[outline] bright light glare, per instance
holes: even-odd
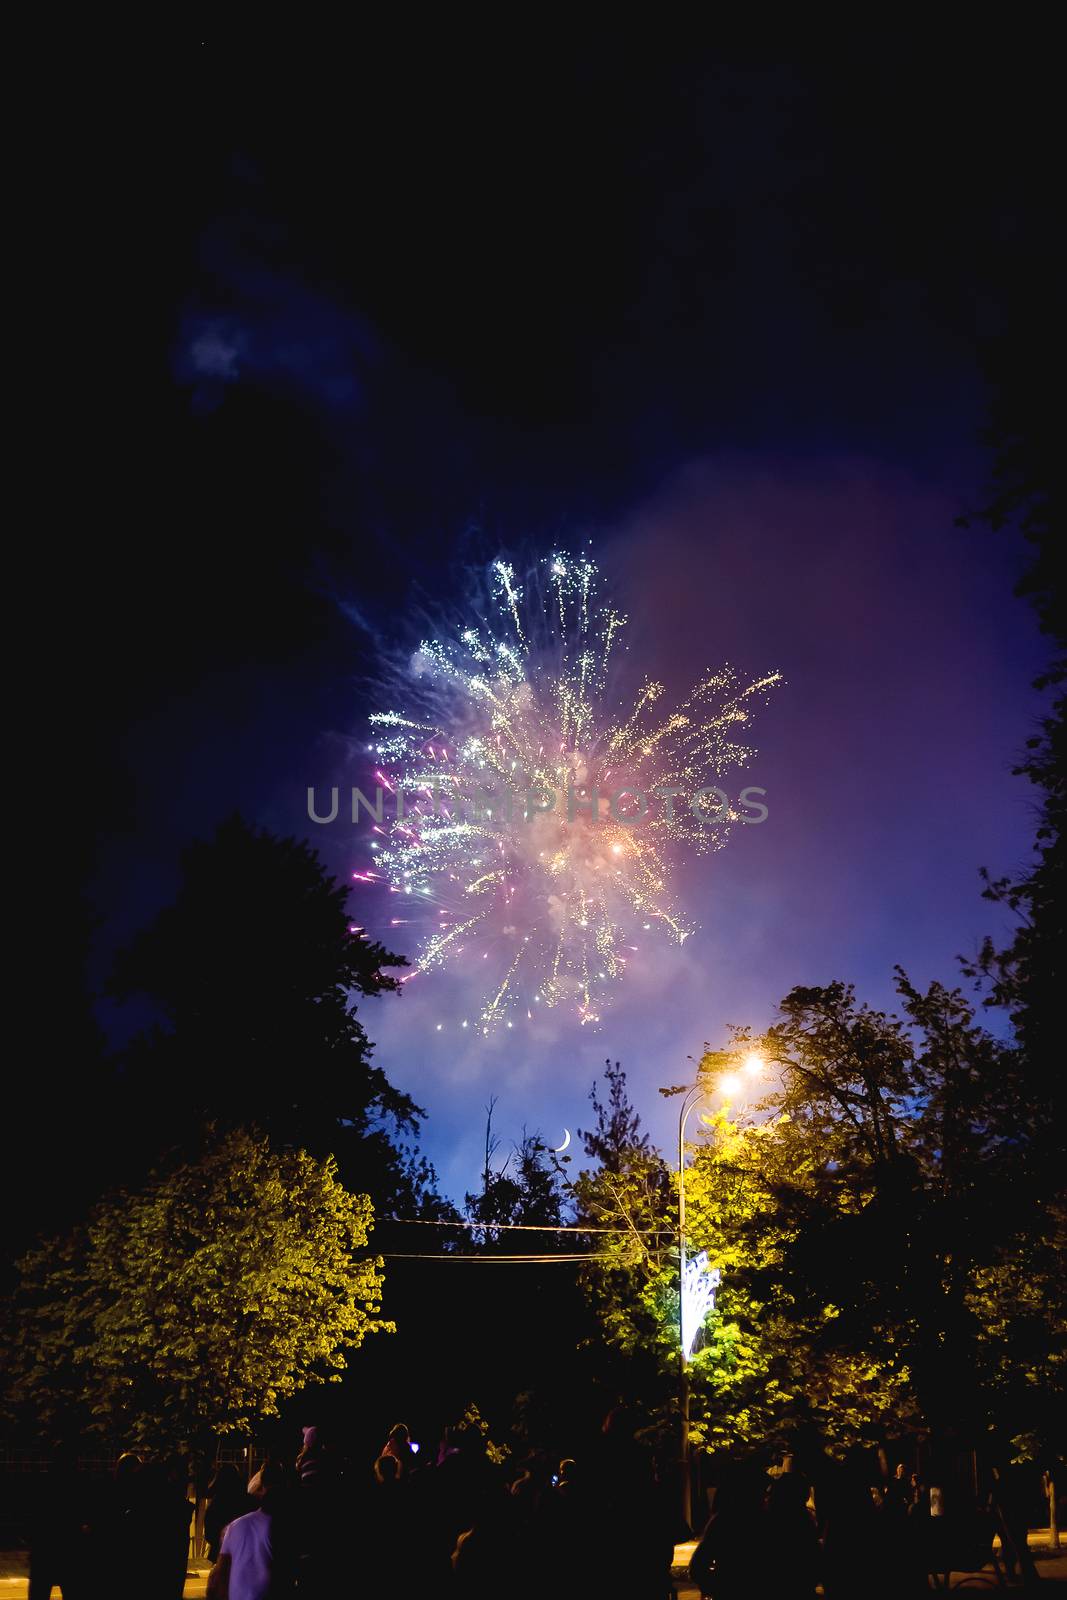
[[[745,1058],[742,1064],[744,1071],[751,1076],[756,1076],[764,1070],[765,1064],[763,1057],[757,1052],[751,1052]]]
[[[719,1086],[723,1094],[728,1097],[733,1097],[738,1093],[742,1086],[741,1080],[739,1076],[735,1074],[726,1074],[720,1080]]]

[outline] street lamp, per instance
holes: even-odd
[[[719,1089],[730,1099],[744,1088],[742,1077],[737,1073],[730,1072],[715,1080],[699,1082],[688,1089],[682,1102],[679,1115],[678,1144],[679,1364],[682,1476],[682,1509],[685,1526],[692,1527],[692,1489],[690,1471],[690,1442],[689,1438],[690,1392],[688,1366],[692,1346],[709,1310],[713,1309],[715,1293],[721,1279],[720,1268],[709,1268],[706,1252],[702,1252],[690,1263],[686,1257],[685,1184],[685,1125],[694,1107]],[[763,1070],[764,1062],[759,1052],[750,1052],[741,1063],[746,1076],[753,1077]]]

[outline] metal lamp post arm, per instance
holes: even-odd
[[[709,1087],[703,1084],[696,1084],[688,1091],[680,1109],[678,1143],[678,1224],[680,1259],[684,1268],[685,1226],[685,1200],[684,1177],[685,1153],[685,1125],[690,1113],[698,1102],[710,1093]]]

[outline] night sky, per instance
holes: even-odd
[[[979,896],[978,867],[1010,872],[1027,856],[1034,822],[1027,786],[1009,772],[1039,709],[1029,684],[1045,657],[1027,606],[1010,595],[1026,555],[1010,537],[955,525],[986,485],[984,352],[1041,293],[1049,237],[1051,114],[1040,67],[1010,49],[922,63],[906,41],[873,40],[817,62],[668,52],[511,45],[487,72],[476,54],[366,50],[328,69],[294,59],[265,68],[208,39],[191,41],[162,84],[110,100],[95,134],[65,153],[48,275],[69,376],[62,401],[84,420],[67,472],[82,510],[59,555],[51,617],[66,704],[56,741],[80,784],[83,824],[66,841],[70,890],[93,908],[88,980],[99,987],[113,951],[174,889],[180,847],[236,810],[280,833],[310,834],[338,876],[366,857],[349,829],[307,823],[305,787],[360,781],[346,754],[372,704],[366,686],[387,651],[417,644],[419,607],[463,604],[467,570],[507,550],[529,558],[588,540],[631,621],[631,655],[676,691],[719,660],[786,677],[758,724],[749,781],[767,788],[770,816],[708,861],[678,860],[680,896],[701,931],[682,950],[649,948],[597,1033],[566,1019],[463,1044],[447,1026],[464,994],[447,972],[365,1007],[381,1065],[430,1112],[424,1143],[452,1195],[477,1176],[485,1099],[496,1093],[502,1135],[583,1125],[589,1084],[604,1056],[622,1059],[655,1134],[666,1139],[671,1111],[654,1095],[731,1022],[764,1026],[789,987],[843,977],[886,1005],[895,961],[919,981],[955,978],[956,958],[1002,924]],[[141,1018],[98,1008],[116,1042]],[[375,933],[375,906],[353,903]]]

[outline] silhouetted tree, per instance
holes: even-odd
[[[105,1060],[104,1039],[93,1015],[87,968],[90,944],[97,920],[87,900],[74,893],[64,902],[58,946],[38,947],[35,971],[41,982],[50,981],[48,999],[31,1008],[27,991],[20,990],[24,1022],[30,1029],[18,1065],[4,1076],[5,1157],[0,1172],[0,1295],[5,1290],[16,1259],[35,1237],[68,1227],[115,1177],[108,1167],[111,1074]],[[48,912],[54,920],[55,906],[43,895],[34,917]],[[29,934],[31,945],[36,931],[31,923]]]
[[[641,1395],[646,1404],[665,1403],[673,1390],[673,1368],[667,1371],[661,1357],[672,1340],[672,1319],[677,1313],[676,1192],[670,1170],[641,1127],[641,1118],[629,1097],[626,1075],[619,1062],[606,1061],[602,1091],[594,1083],[589,1096],[596,1119],[590,1129],[579,1130],[587,1158],[596,1165],[581,1170],[573,1185],[579,1221],[598,1231],[587,1236],[597,1258],[582,1268],[581,1281],[588,1305],[600,1326],[604,1349],[598,1352],[598,1363],[620,1391]]]
[[[782,1075],[782,1092],[773,1096],[775,1142],[795,1153],[795,1179],[788,1160],[770,1196],[792,1233],[782,1252],[781,1274],[802,1307],[836,1306],[819,1339],[823,1346],[856,1356],[864,1351],[908,1377],[908,1389],[930,1425],[972,1428],[984,1425],[990,1395],[981,1396],[976,1351],[984,1327],[975,1274],[1018,1246],[1020,1232],[1037,1242],[1043,1222],[1030,1190],[1020,1183],[1037,1131],[1020,1088],[1019,1053],[976,1025],[973,1010],[960,992],[936,983],[920,992],[898,968],[903,1018],[859,1005],[849,985],[794,989],[781,1004],[782,1019],[768,1034],[765,1048]]]
[[[486,1138],[481,1191],[465,1195],[466,1213],[471,1220],[484,1225],[486,1243],[500,1239],[499,1229],[506,1224],[534,1227],[544,1224],[545,1234],[534,1238],[532,1252],[559,1249],[559,1235],[552,1230],[564,1225],[567,1194],[562,1179],[562,1168],[548,1160],[550,1153],[540,1138],[523,1130],[521,1139],[501,1162],[493,1165],[501,1144],[491,1128],[497,1100],[494,1095],[486,1108]]]
[[[993,396],[987,441],[993,452],[992,480],[986,503],[974,516],[994,529],[1016,529],[1032,549],[1032,560],[1015,592],[1033,604],[1041,630],[1051,643],[1051,660],[1033,685],[1050,699],[1014,770],[1034,783],[1040,797],[1033,863],[1013,877],[984,873],[986,898],[1007,905],[1019,921],[1012,941],[1001,950],[987,938],[976,963],[966,963],[966,971],[991,980],[990,1003],[1008,1006],[1024,1050],[1037,1108],[1044,1113],[1048,1156],[1042,1168],[1053,1189],[1060,1185],[1067,1154],[1067,1077],[1062,1070],[1062,1025],[1059,1013],[1067,936],[1067,611],[1060,432],[1039,357],[1047,343],[1046,327],[1023,324],[987,351]]]
[[[626,1075],[619,1062],[612,1064],[609,1058],[605,1061],[604,1078],[607,1098],[599,1100],[595,1082],[589,1094],[596,1121],[592,1130],[579,1130],[587,1155],[606,1171],[617,1172],[637,1157],[648,1153],[651,1147],[648,1135],[641,1132],[639,1114],[630,1102],[626,1085]]]
[[[161,1020],[131,1046],[121,1066],[126,1120],[149,1151],[175,1130],[194,1130],[204,1118],[231,1127],[254,1121],[278,1144],[336,1156],[343,1182],[371,1195],[380,1212],[417,1205],[433,1191],[433,1173],[416,1151],[421,1110],[372,1062],[372,1047],[357,1011],[357,1001],[398,990],[398,979],[388,971],[406,963],[354,931],[346,909],[347,889],[327,875],[315,851],[301,841],[277,838],[234,817],[220,827],[211,842],[196,842],[185,853],[177,899],[118,957],[109,988],[120,999],[142,994],[151,1001]]]

